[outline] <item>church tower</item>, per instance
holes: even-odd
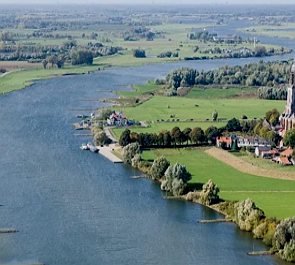
[[[294,62],[291,68],[290,78],[289,85],[288,89],[287,102],[284,113],[281,115],[280,119],[281,125],[283,132],[283,134],[287,131],[291,129],[295,128],[295,62]]]

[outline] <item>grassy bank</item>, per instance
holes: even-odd
[[[241,200],[249,198],[256,202],[259,207],[265,211],[266,215],[270,217],[285,218],[294,215],[295,210],[295,206],[289,202],[295,201],[295,181],[281,180],[255,176],[243,173],[221,162],[206,154],[204,148],[197,148],[193,149],[160,149],[148,151],[144,151],[143,156],[144,159],[153,159],[157,156],[164,155],[167,159],[173,163],[177,162],[185,165],[192,174],[193,175],[191,183],[204,183],[211,179],[220,187],[221,193],[221,197],[226,200]]]
[[[95,64],[90,66],[79,66],[75,67],[71,66],[67,66],[61,69],[54,68],[52,69],[43,69],[39,67],[38,68],[14,70],[0,77],[0,94],[6,93],[17,90],[22,89],[32,84],[32,82],[36,80],[45,79],[57,76],[61,76],[67,74],[78,74],[87,73],[90,71],[94,71],[102,65]]]

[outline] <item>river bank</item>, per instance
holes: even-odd
[[[284,225],[284,222],[287,222],[292,219],[279,220],[270,218],[264,214],[263,210],[259,209],[252,200],[248,199],[241,201],[224,201],[221,197],[218,202],[208,203],[203,197],[211,179],[208,183],[203,185],[203,189],[201,191],[197,191],[193,188],[187,188],[183,195],[167,195],[163,198],[167,199],[187,201],[207,207],[216,211],[225,217],[221,219],[204,219],[200,220],[200,223],[206,224],[211,223],[230,222],[234,223],[243,231],[250,232],[253,237],[257,239],[261,239],[270,249],[266,251],[257,251],[248,252],[249,256],[264,255],[267,253],[269,255],[275,255],[283,259],[292,260],[292,250],[287,250],[284,246],[284,250],[277,249],[276,242],[279,232],[277,227]],[[153,179],[151,175],[151,170],[154,164],[136,157],[135,156],[131,159],[127,153],[127,149],[119,154],[124,158],[127,154],[128,159],[132,161],[131,166],[145,174],[140,177],[145,177],[149,179]],[[161,186],[162,190],[163,183],[167,180],[163,177],[156,180],[155,183]],[[138,159],[138,163],[134,161]],[[291,257],[285,257],[291,255]]]

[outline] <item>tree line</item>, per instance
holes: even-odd
[[[177,89],[181,87],[189,87],[197,85],[207,86],[212,85],[239,86],[253,86],[278,87],[287,83],[289,78],[290,69],[291,63],[286,61],[280,62],[267,62],[260,61],[259,63],[247,64],[243,66],[225,66],[215,70],[203,71],[205,70],[200,71],[190,68],[183,68],[172,71],[166,77],[165,81],[167,90],[170,90],[172,95],[177,95]]]

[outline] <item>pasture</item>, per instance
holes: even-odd
[[[295,210],[295,206],[293,202],[295,201],[295,181],[275,179],[271,178],[255,176],[243,173],[224,163],[206,154],[204,148],[195,148],[191,149],[160,149],[143,152],[143,158],[151,160],[157,156],[164,155],[172,164],[177,162],[186,165],[187,169],[193,174],[191,183],[204,183],[211,179],[218,185],[221,191],[220,196],[226,200],[242,200],[248,198],[250,198],[257,203],[258,207],[262,208],[268,217],[286,218],[287,217],[294,216]]]

